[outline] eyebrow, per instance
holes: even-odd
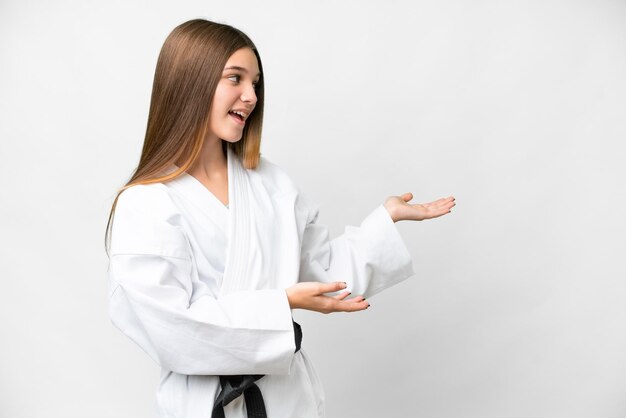
[[[244,72],[244,73],[248,73],[247,69],[244,68],[239,66],[229,66],[224,69],[224,71],[234,69],[234,70],[238,70]],[[258,72],[256,76],[260,76],[260,71],[259,73]]]

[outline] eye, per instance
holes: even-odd
[[[233,81],[237,85],[240,81],[241,76],[237,74],[226,77],[228,78],[228,79]],[[252,84],[255,90],[257,90],[259,81],[255,81],[257,82],[253,82]]]

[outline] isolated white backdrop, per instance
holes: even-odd
[[[626,417],[626,295],[625,238],[626,2],[605,0],[457,1],[209,1],[4,1],[0,2],[0,179],[1,190],[0,407],[1,417],[150,417],[159,367],[108,322],[103,235],[112,198],[137,163],[144,135],[154,69],[160,47],[170,31],[185,20],[200,17],[231,24],[245,31],[256,42],[263,60],[267,88],[263,155],[284,168],[321,207],[321,219],[336,237],[346,224],[356,225],[387,196],[412,191],[419,202],[453,194],[458,201],[453,213],[437,220],[397,224],[414,257],[416,276],[371,298],[371,309],[361,313],[324,315],[296,310],[293,317],[304,326],[303,345],[314,360],[326,388],[328,417],[605,417]]]

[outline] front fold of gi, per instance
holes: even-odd
[[[156,400],[157,416],[188,418],[210,417],[214,399],[220,390],[218,375],[265,374],[257,383],[263,395],[268,417],[324,417],[324,394],[319,378],[303,347],[296,354],[292,317],[285,289],[300,281],[346,281],[353,294],[371,295],[413,275],[411,256],[387,211],[380,205],[357,227],[347,227],[343,235],[330,241],[326,227],[317,223],[318,209],[302,195],[286,173],[263,156],[257,169],[247,170],[229,146],[227,150],[229,208],[225,206],[195,178],[186,173],[174,180],[163,183],[131,186],[119,196],[112,227],[109,273],[110,293],[109,311],[112,322],[146,352],[162,369]],[[227,418],[244,418],[247,412],[241,396],[224,409]]]

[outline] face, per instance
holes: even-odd
[[[255,89],[260,77],[257,59],[253,51],[249,48],[242,48],[233,53],[228,60],[225,66],[214,96],[209,118],[209,125],[211,133],[219,138],[229,142],[238,142],[241,138],[246,121],[256,106],[257,100]]]

